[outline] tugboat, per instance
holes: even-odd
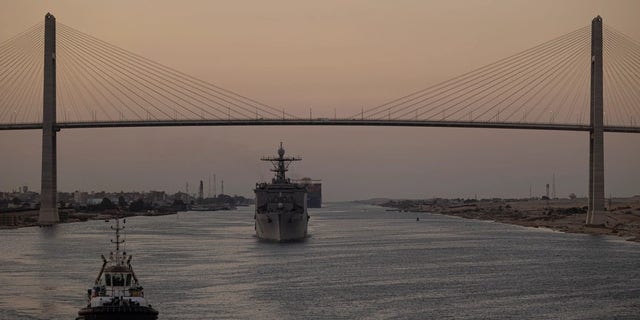
[[[92,288],[87,290],[88,305],[79,311],[76,320],[154,320],[158,318],[158,312],[145,300],[143,288],[139,283],[131,265],[132,255],[128,255],[119,249],[124,240],[120,240],[120,231],[125,228],[120,226],[120,219],[116,218],[116,227],[111,227],[116,232],[116,240],[111,242],[115,244],[116,248],[115,252],[111,252],[108,260],[102,255],[103,264]]]
[[[285,175],[291,162],[301,160],[301,158],[293,157],[284,157],[285,151],[281,142],[278,151],[278,157],[264,157],[260,160],[271,162],[274,168],[270,170],[276,173],[271,183],[257,183],[254,191],[256,199],[255,215],[254,215],[256,236],[261,239],[280,242],[304,240],[307,236],[307,229],[309,217],[307,210],[307,187],[303,184],[292,183]]]

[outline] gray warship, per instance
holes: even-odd
[[[301,158],[293,157],[284,157],[285,153],[281,142],[278,151],[278,157],[264,157],[260,160],[272,162],[273,167],[271,171],[275,172],[275,176],[270,183],[257,183],[254,191],[256,199],[255,214],[255,230],[258,238],[271,241],[283,242],[304,240],[307,236],[307,229],[309,217],[307,210],[307,187],[302,184],[293,183],[284,175],[292,161],[301,161]]]

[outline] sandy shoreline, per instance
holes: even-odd
[[[480,201],[461,204],[453,204],[446,200],[433,203],[419,200],[393,200],[379,205],[400,211],[413,212],[427,212],[471,219],[487,220],[527,227],[544,228],[563,232],[615,236],[631,241],[640,242],[640,197],[614,199],[611,209],[605,213],[606,224],[597,226],[588,226],[584,224],[586,217],[586,199],[562,199],[546,201],[545,200],[505,201],[500,200]]]

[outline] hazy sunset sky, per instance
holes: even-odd
[[[308,114],[310,106],[316,116],[350,115],[466,72],[590,24],[593,17],[601,15],[606,23],[640,42],[640,1],[420,1],[416,0],[372,1],[4,1],[0,1],[0,42],[23,31],[51,12],[59,22],[204,80],[299,115]],[[194,192],[199,180],[205,180],[213,173],[225,181],[225,193],[252,196],[255,182],[270,178],[269,166],[259,160],[260,156],[274,154],[281,140],[287,152],[304,158],[292,166],[290,176],[322,179],[324,198],[329,201],[385,197],[527,197],[532,184],[534,194],[541,195],[555,172],[558,196],[587,194],[588,134],[581,132],[424,128],[317,127],[180,127],[174,128],[90,129],[62,130],[58,135],[58,187],[59,191],[184,190],[186,181]],[[41,131],[0,131],[0,190],[8,191],[22,185],[40,190]],[[606,195],[623,196],[640,194],[640,134],[605,134]]]

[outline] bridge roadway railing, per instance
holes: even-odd
[[[434,127],[467,128],[510,129],[535,130],[580,131],[591,131],[591,126],[583,124],[559,124],[537,123],[507,122],[482,122],[460,121],[430,120],[406,120],[356,119],[338,119],[316,118],[314,119],[257,119],[205,120],[162,120],[140,121],[102,121],[80,122],[64,122],[55,124],[57,129],[96,128],[139,127],[163,127],[186,126],[375,126],[398,127]],[[42,123],[19,123],[15,124],[0,124],[0,130],[23,130],[42,129]],[[640,127],[614,126],[604,126],[604,132],[630,133],[640,133]]]

